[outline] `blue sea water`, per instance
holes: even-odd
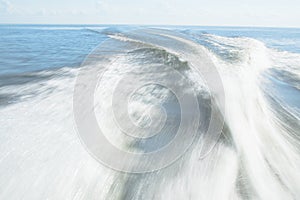
[[[88,25],[0,25],[0,74],[14,74],[64,67],[74,67],[79,66],[86,56],[103,41],[108,38],[106,32],[123,31],[127,31],[146,27],[126,26]],[[160,28],[168,28],[177,31],[192,34],[198,34],[205,33],[218,35],[228,37],[247,37],[254,38],[263,42],[269,47],[291,52],[300,53],[300,29],[280,28],[268,28],[224,27],[180,27],[168,26]]]
[[[82,26],[65,26],[15,25],[0,25],[0,31],[1,57],[0,61],[1,69],[1,74],[19,73],[37,71],[47,69],[65,67],[71,67],[80,65],[86,55],[102,41],[105,39],[105,36],[89,30],[88,27]]]

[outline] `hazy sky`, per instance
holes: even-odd
[[[211,25],[234,26],[258,26],[293,27],[300,27],[300,0],[202,0],[106,0],[0,0],[0,23],[15,23],[70,24],[155,24],[190,25]]]

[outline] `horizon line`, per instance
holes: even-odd
[[[278,29],[282,28],[293,29],[300,29],[300,27],[294,26],[277,26],[279,27],[271,26],[251,25],[200,25],[190,24],[192,25],[184,24],[144,24],[124,23],[78,23],[0,23],[0,25],[54,25],[58,26],[71,25],[75,26],[78,25],[78,26],[83,25],[88,25],[101,26],[105,25],[112,26],[168,26],[172,27],[176,26],[181,27],[218,27],[237,28],[269,28]]]

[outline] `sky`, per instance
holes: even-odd
[[[300,0],[0,0],[0,23],[5,24],[10,23],[25,24],[135,24],[164,25],[191,25],[214,26],[253,26],[276,27],[300,27]]]

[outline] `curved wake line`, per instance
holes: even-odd
[[[222,43],[227,43],[232,46],[233,45],[241,49],[242,60],[237,63],[229,64],[220,60],[214,55],[208,53],[217,65],[225,88],[226,102],[226,109],[225,116],[231,140],[227,142],[234,144],[230,148],[234,147],[236,153],[234,157],[237,166],[234,184],[227,194],[240,196],[240,198],[279,199],[293,199],[300,195],[300,176],[297,169],[299,166],[299,137],[294,138],[292,144],[289,138],[296,136],[288,132],[275,122],[279,119],[273,111],[274,107],[272,107],[261,88],[263,78],[261,73],[268,69],[272,68],[269,49],[266,48],[264,44],[256,40],[247,38],[231,38],[217,37],[213,39],[223,40]],[[158,35],[174,39],[174,43],[181,42],[197,50],[193,43],[181,38],[163,33],[158,33]],[[184,57],[186,46],[178,51],[166,50],[180,57]],[[182,173],[193,173],[197,174],[193,166],[187,166]],[[142,42],[135,39],[121,37],[114,38],[130,42]],[[205,158],[201,164],[196,160],[192,160],[192,165],[200,165],[206,162]],[[211,194],[203,195],[198,194],[200,198],[211,199]],[[193,184],[200,180],[195,177],[188,183]],[[203,174],[209,174],[214,169],[208,169]],[[184,59],[190,64],[192,58]],[[180,179],[186,180],[185,175],[181,175]],[[198,53],[198,58],[192,59],[201,59],[201,53]],[[199,151],[198,147],[194,147],[193,151]],[[220,190],[220,188],[214,188],[214,190]],[[217,94],[218,89],[213,91]],[[214,180],[215,183],[220,180]]]

